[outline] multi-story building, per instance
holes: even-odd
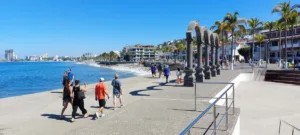
[[[43,56],[26,56],[26,60],[29,61],[43,61]]]
[[[154,45],[135,45],[133,46],[127,46],[123,48],[123,51],[130,56],[130,59],[134,61],[139,61],[143,59],[144,60],[153,60],[157,59],[157,55],[158,56],[156,52],[155,53],[155,49],[156,49]]]
[[[10,50],[5,50],[5,60],[8,61],[14,61],[18,58],[17,57],[14,53],[14,50],[12,49],[8,49]]]
[[[265,59],[266,58],[265,47],[267,45],[269,45],[270,59],[271,62],[274,62],[279,60],[279,43],[280,39],[278,30],[272,30],[270,34],[268,30],[263,30],[258,33],[266,35],[266,37],[262,42],[260,47],[260,43],[258,41],[254,41],[254,44],[256,49],[254,59],[259,59],[259,55],[261,55],[261,59]],[[284,53],[286,49],[287,51],[288,62],[292,60],[292,45],[294,49],[294,55],[296,60],[300,60],[300,25],[298,24],[293,30],[290,28],[289,29],[287,35],[287,46],[285,49],[285,30],[282,30],[281,35],[281,43],[282,51],[281,58],[284,59],[285,57]],[[248,41],[247,45],[248,43],[251,47],[252,45],[252,41]],[[292,30],[294,34],[293,35],[293,43],[291,43],[292,35]],[[270,38],[270,44],[269,41],[269,36]]]

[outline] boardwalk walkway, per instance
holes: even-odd
[[[95,120],[91,119],[97,108],[98,104],[94,99],[94,85],[89,85],[89,87],[85,101],[85,105],[90,117],[85,119],[80,117],[74,123],[70,123],[72,107],[70,105],[66,111],[67,120],[59,120],[60,111],[62,107],[61,90],[57,90],[29,95],[2,99],[0,99],[0,134],[9,135],[15,134],[46,135],[79,134],[77,135],[90,134],[112,135],[129,134],[133,135],[170,134],[178,134],[209,105],[209,98],[197,99],[197,111],[193,111],[194,107],[194,88],[188,87],[183,87],[173,82],[167,84],[163,83],[165,79],[153,79],[149,77],[142,76],[138,77],[134,77],[121,80],[124,87],[124,101],[126,106],[115,110],[111,110],[112,104],[112,99],[107,101],[106,117]],[[213,85],[204,84],[197,87],[197,96],[212,97],[216,95],[225,85]],[[226,70],[221,72],[219,76],[208,81],[215,82],[229,82],[239,74],[239,71],[232,71]],[[203,132],[212,121],[212,117],[211,113],[203,118],[191,132]],[[217,112],[224,113],[224,106],[217,107]],[[108,89],[111,92],[110,82],[106,82]],[[175,79],[175,73],[173,73],[170,80]],[[234,122],[231,121],[230,128],[232,128]],[[234,116],[229,117],[234,120]],[[227,133],[221,130],[217,132],[221,132]]]

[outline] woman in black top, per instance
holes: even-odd
[[[63,94],[63,109],[62,109],[60,118],[63,119],[64,117],[63,115],[65,110],[68,106],[68,103],[71,103],[72,105],[72,87],[70,86],[70,82],[71,81],[67,80],[64,85]]]
[[[64,72],[62,83],[62,84],[64,87],[66,82],[67,84],[68,76],[67,72]]]
[[[70,121],[74,122],[76,114],[78,107],[79,107],[82,112],[82,113],[84,116],[84,118],[87,118],[88,116],[87,111],[84,107],[84,99],[79,97],[79,92],[85,92],[87,90],[86,85],[86,83],[84,83],[84,87],[80,87],[80,82],[79,80],[75,80],[75,86],[73,87],[74,97],[73,101],[73,105],[72,120]]]

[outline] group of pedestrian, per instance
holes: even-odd
[[[150,69],[152,74],[152,78],[156,78],[156,73],[158,70],[159,76],[158,78],[161,78],[162,73],[164,73],[164,75],[166,78],[166,83],[170,82],[168,80],[168,79],[171,73],[170,70],[169,66],[167,65],[164,66],[164,70],[163,67],[160,63],[157,67],[156,65],[152,63]]]
[[[73,86],[74,76],[70,68],[68,71],[64,73],[63,80],[62,85],[63,83],[63,108],[61,112],[60,119],[64,119],[65,118],[63,114],[67,108],[69,103],[72,105],[72,109],[73,109],[72,113],[72,117],[71,121],[73,122],[75,121],[75,117],[77,113],[78,108],[80,109],[85,119],[86,118],[88,117],[88,113],[84,106],[85,93],[87,90],[87,86],[85,82],[83,87],[80,86],[80,80],[75,80],[75,86]],[[100,82],[96,84],[95,89],[95,100],[98,101],[99,105],[99,109],[98,110],[95,114],[95,118],[104,117],[105,115],[103,112],[104,109],[106,104],[106,96],[109,100],[110,96],[107,91],[106,87],[104,83],[104,79],[102,76],[99,81]],[[115,110],[116,106],[116,98],[119,98],[120,103],[120,107],[123,107],[122,98],[122,94],[123,94],[121,86],[121,82],[119,80],[118,81],[119,77],[116,73],[114,80],[110,83],[113,87],[113,103],[114,107],[113,110]]]

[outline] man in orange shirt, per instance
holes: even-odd
[[[95,90],[95,100],[99,102],[100,109],[99,107],[99,109],[95,114],[96,117],[95,118],[103,117],[106,115],[103,112],[103,110],[105,106],[106,102],[105,99],[105,95],[107,95],[108,96],[108,100],[109,99],[109,95],[106,90],[106,87],[104,83],[104,78],[100,78],[100,82],[96,85]],[[101,115],[98,114],[102,113],[101,114]]]

